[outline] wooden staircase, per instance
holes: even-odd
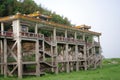
[[[39,52],[41,56],[40,59],[40,72],[43,72],[44,73],[48,71],[49,70],[53,70],[51,69],[56,68],[55,63],[55,61],[54,63],[52,59],[56,56],[52,53],[50,52],[52,51],[48,51],[44,49],[40,50],[42,49],[39,49]],[[47,37],[45,37],[43,41],[45,42],[43,43],[46,43],[51,46],[53,46],[51,47],[55,46],[57,45],[53,42],[52,42],[51,38]],[[44,46],[44,48],[45,48],[45,47]],[[48,59],[48,60],[47,61],[47,59]]]

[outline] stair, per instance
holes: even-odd
[[[44,41],[48,44],[52,46],[56,46],[56,45],[50,37],[44,37]]]

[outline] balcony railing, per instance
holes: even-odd
[[[0,36],[9,37],[13,37],[13,35],[14,37],[13,32],[5,31],[0,31]]]
[[[69,38],[61,37],[62,36],[57,36],[57,41],[60,42],[65,42],[78,43],[84,43],[86,42],[80,39]]]
[[[22,37],[33,38],[43,38],[43,35],[42,34],[38,34],[29,32],[20,32],[20,36]]]

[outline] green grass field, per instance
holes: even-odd
[[[103,61],[103,68],[99,69],[101,68],[99,68],[95,70],[80,71],[76,72],[66,73],[59,73],[58,75],[52,74],[46,74],[46,75],[41,77],[29,76],[24,77],[22,80],[120,80],[120,59],[107,59]],[[0,80],[17,80],[17,78],[13,77],[15,78],[10,77],[6,78],[3,78],[3,76],[0,76]]]

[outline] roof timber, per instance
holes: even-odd
[[[20,14],[16,14],[16,15],[4,17],[2,18],[0,18],[0,22],[12,21],[13,20],[20,19],[25,20],[32,21],[36,23],[40,23],[46,25],[58,28],[64,28],[62,29],[72,30],[84,33],[92,34],[93,35],[99,36],[102,34],[97,32],[91,31],[87,30],[89,31],[85,30],[82,30],[74,28],[76,27],[71,27],[59,24],[51,22],[40,20],[42,19],[32,18],[34,17],[29,17],[25,15]]]

